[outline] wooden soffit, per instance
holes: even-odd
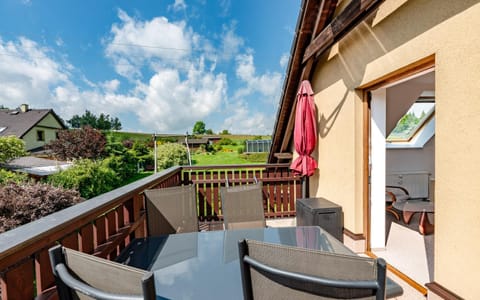
[[[282,153],[290,150],[294,123],[296,92],[302,80],[311,79],[316,59],[331,47],[377,9],[384,0],[352,0],[334,19],[333,16],[337,7],[338,0],[305,0],[300,11],[290,59],[284,84],[283,91],[272,138],[272,145],[268,161],[270,163],[279,162],[278,153]]]
[[[338,0],[304,0],[298,17],[296,32],[292,46],[288,68],[284,83],[279,110],[278,111],[272,139],[272,145],[268,160],[270,163],[282,160],[273,154],[285,152],[291,139],[292,129],[292,125],[291,117],[294,113],[295,95],[302,78],[308,79],[313,64],[313,60],[307,64],[307,69],[302,63],[305,49],[329,22],[335,10]]]

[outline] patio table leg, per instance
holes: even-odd
[[[414,211],[403,211],[403,220],[405,224],[409,224],[413,215],[417,212]]]
[[[423,235],[428,235],[433,233],[434,231],[434,225],[429,222],[428,216],[426,211],[424,209],[421,214],[421,215],[419,223],[419,232]]]

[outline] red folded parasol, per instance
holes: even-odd
[[[294,140],[295,149],[299,156],[292,163],[290,167],[293,171],[303,176],[312,176],[317,166],[317,162],[310,156],[315,147],[317,139],[316,118],[315,114],[316,110],[313,98],[313,91],[308,80],[304,80],[301,85],[297,93],[296,113],[295,117]]]

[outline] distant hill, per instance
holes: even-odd
[[[140,140],[144,141],[148,139],[153,139],[153,133],[141,133],[137,132],[117,131],[110,131],[109,134],[115,137],[120,140],[124,140],[128,139],[136,141],[136,140]],[[261,139],[271,139],[271,135],[261,135],[231,134],[226,135],[201,135],[191,136],[192,138],[209,137],[213,137],[228,138],[234,140],[252,140],[258,138],[256,137],[261,137]],[[184,138],[186,136],[182,134],[157,134],[157,138],[164,138],[166,139],[171,138],[176,140],[180,138]]]

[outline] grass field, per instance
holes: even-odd
[[[223,146],[221,151],[218,151],[214,154],[208,153],[192,154],[192,165],[217,165],[240,164],[261,164],[266,163],[267,157],[267,153],[259,153],[252,155],[243,154],[239,154],[238,151],[239,146],[227,145],[229,146]]]
[[[245,154],[239,154],[238,149],[244,140],[251,140],[259,136],[253,135],[237,135],[231,134],[229,135],[218,135],[222,138],[229,139],[235,142],[238,145],[223,145],[222,150],[218,151],[214,154],[210,153],[192,153],[192,165],[215,165],[238,164],[261,164],[266,163],[268,153],[258,153],[249,155]],[[107,134],[114,136],[115,140],[120,141],[127,140],[127,139],[135,141],[143,141],[152,140],[152,133],[138,133],[132,132],[112,131]],[[175,139],[176,135],[165,135],[157,136],[157,139],[168,139],[168,137]],[[260,136],[264,139],[269,139],[271,136]],[[176,136],[181,138],[181,135]]]
[[[136,181],[148,176],[152,175],[155,172],[151,171],[143,171],[136,174],[130,178],[129,179],[128,181],[124,183],[124,185],[128,184],[132,182]]]

